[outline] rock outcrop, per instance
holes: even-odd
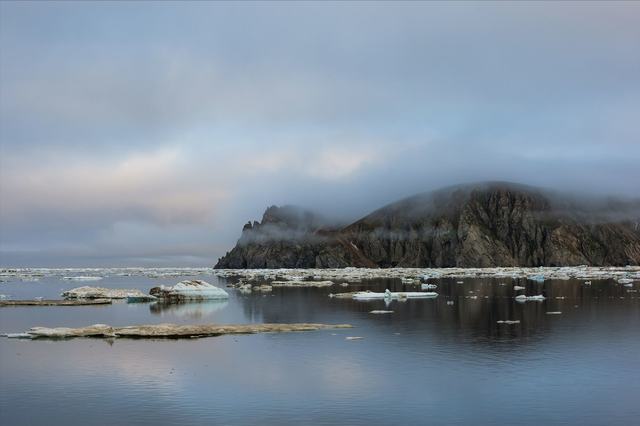
[[[281,210],[276,207],[268,209],[261,223],[246,226],[236,247],[219,261],[215,268],[277,268],[400,267],[423,267],[568,266],[580,265],[601,266],[640,265],[640,200],[581,199],[528,186],[500,182],[446,188],[438,191],[417,195],[386,206],[344,228],[331,229],[311,220],[301,221],[300,217],[314,218],[309,212],[294,214],[291,207],[286,208],[287,215],[279,215]]]

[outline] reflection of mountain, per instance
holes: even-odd
[[[277,289],[272,296],[253,295],[242,299],[242,306],[247,322],[284,323],[318,322],[323,323],[349,323],[356,326],[357,335],[376,336],[383,339],[391,338],[397,333],[421,340],[437,339],[442,341],[479,343],[498,342],[519,338],[527,338],[519,343],[536,343],[550,334],[557,323],[561,329],[568,323],[588,323],[594,310],[611,312],[624,317],[635,305],[625,287],[608,281],[594,280],[590,286],[579,280],[551,280],[540,282],[524,279],[498,278],[464,279],[463,284],[457,284],[458,279],[431,280],[437,287],[438,297],[433,299],[392,300],[386,305],[384,300],[364,301],[327,297],[330,292],[347,292],[368,289],[375,291],[419,291],[420,285],[401,284],[400,279],[382,279],[364,280],[347,288],[338,286],[322,289]],[[515,297],[520,294],[532,295],[543,294],[547,299],[543,301],[516,302]],[[393,314],[381,315],[370,314],[371,310],[392,310]],[[498,321],[521,321],[515,324],[498,323]],[[514,290],[515,285],[524,286],[525,290]],[[562,312],[562,315],[548,315],[547,312]]]
[[[261,223],[246,224],[235,248],[218,261],[216,268],[314,268],[337,267],[454,267],[608,265],[640,264],[640,200],[581,200],[531,187],[506,183],[487,183],[446,188],[438,191],[414,196],[386,206],[344,228],[333,228],[314,214],[289,206],[281,208],[271,207],[265,213]]]
[[[211,300],[213,301],[183,302],[157,302],[150,305],[150,312],[157,315],[163,315],[167,314],[180,317],[196,319],[206,317],[222,309],[229,304],[228,300]]]

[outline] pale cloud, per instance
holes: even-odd
[[[123,253],[154,265],[159,261],[201,264],[202,259],[218,257],[233,246],[245,221],[259,220],[266,206],[294,204],[353,220],[391,201],[446,185],[482,180],[507,180],[556,188],[640,196],[640,149],[637,117],[640,111],[639,3],[630,2],[328,2],[275,3],[195,2],[2,2],[0,33],[0,212],[2,261],[12,263],[11,253],[41,253],[20,259],[83,259],[83,255],[123,261]]]
[[[40,169],[20,170],[13,169],[3,177],[1,184],[3,199],[9,207],[3,215],[3,221],[7,226],[16,225],[30,219],[30,215],[24,212],[45,212],[49,215],[66,215],[70,218],[81,216],[97,218],[104,217],[106,221],[110,215],[116,218],[124,215],[130,220],[151,220],[161,224],[199,223],[206,226],[218,203],[227,197],[225,190],[204,187],[199,183],[202,170],[192,170],[179,149],[162,149],[154,153],[136,154],[122,160],[104,163],[86,158],[61,159],[59,164],[43,164]]]

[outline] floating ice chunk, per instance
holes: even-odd
[[[365,338],[363,337],[347,337],[344,339],[349,340],[362,340]]]
[[[288,281],[272,281],[271,284],[274,287],[323,287],[335,285],[333,281],[311,281],[293,280]]]
[[[516,285],[515,287],[514,285],[514,290],[516,291],[520,290],[524,290],[527,288],[525,287]]]
[[[12,297],[11,295],[0,294],[0,300],[4,300],[8,299]]]
[[[61,296],[67,299],[127,299],[132,295],[147,296],[138,289],[110,289],[99,287],[84,286],[63,292]]]
[[[500,320],[496,322],[499,324],[516,324],[520,323],[520,320]]]
[[[148,302],[157,300],[156,296],[142,294],[134,293],[127,293],[127,303],[131,303]]]
[[[520,295],[515,297],[516,301],[530,301],[528,300],[535,301],[542,301],[546,299],[543,295],[538,295],[530,296]]]
[[[530,280],[537,281],[541,282],[545,280],[545,279],[544,275],[540,275],[542,274],[533,276],[526,277]]]
[[[10,333],[6,334],[6,338],[30,339],[34,338],[34,336],[28,333]]]
[[[420,298],[431,298],[439,296],[434,292],[391,292],[387,289],[384,293],[366,291],[355,293],[353,296],[354,299],[364,300],[371,299],[397,299]]]
[[[634,282],[633,281],[632,279],[622,278],[620,279],[618,279],[618,283],[625,284]]]
[[[104,279],[102,278],[104,277],[88,276],[77,276],[75,277],[63,277],[64,280],[81,281],[96,281]]]
[[[546,312],[546,314],[551,315],[558,315],[562,313],[559,311],[549,311],[551,312]]]
[[[373,310],[368,313],[373,314],[390,314],[395,312],[391,310],[390,310]]]
[[[422,290],[432,289],[436,289],[437,287],[437,285],[433,284],[425,283],[427,284],[422,284],[421,287]]]
[[[204,281],[200,280],[187,281],[185,280],[171,287],[159,286],[161,287],[155,287],[150,290],[150,295],[154,296],[161,300],[181,301],[182,300],[200,300],[223,299],[228,299],[229,295],[227,292]]]

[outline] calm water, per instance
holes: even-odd
[[[547,281],[543,282],[509,279],[430,280],[438,285],[437,299],[365,302],[327,297],[329,293],[367,289],[420,290],[390,278],[323,288],[280,288],[265,294],[228,289],[230,301],[224,302],[166,306],[118,303],[102,307],[0,307],[0,333],[23,332],[34,326],[85,326],[101,322],[115,326],[164,323],[230,323],[295,322],[352,323],[356,329],[175,340],[78,339],[61,341],[0,339],[0,423],[4,425],[110,425],[114,424],[207,425],[386,425],[390,424],[441,425],[637,425],[640,417],[640,308],[637,281],[630,289],[612,281]],[[172,285],[187,277],[155,279],[131,276],[106,278],[93,282],[75,282],[55,277],[41,277],[35,282],[13,277],[0,284],[0,293],[12,295],[12,299],[58,298],[61,291],[84,285],[147,290],[161,284]],[[545,294],[547,301],[516,303],[514,285],[527,286],[526,294]],[[197,278],[222,287],[235,280],[207,276]],[[377,309],[394,310],[393,314],[377,315],[368,313]],[[520,320],[520,324],[498,324],[498,320]],[[359,336],[364,340],[346,340],[346,336]]]

